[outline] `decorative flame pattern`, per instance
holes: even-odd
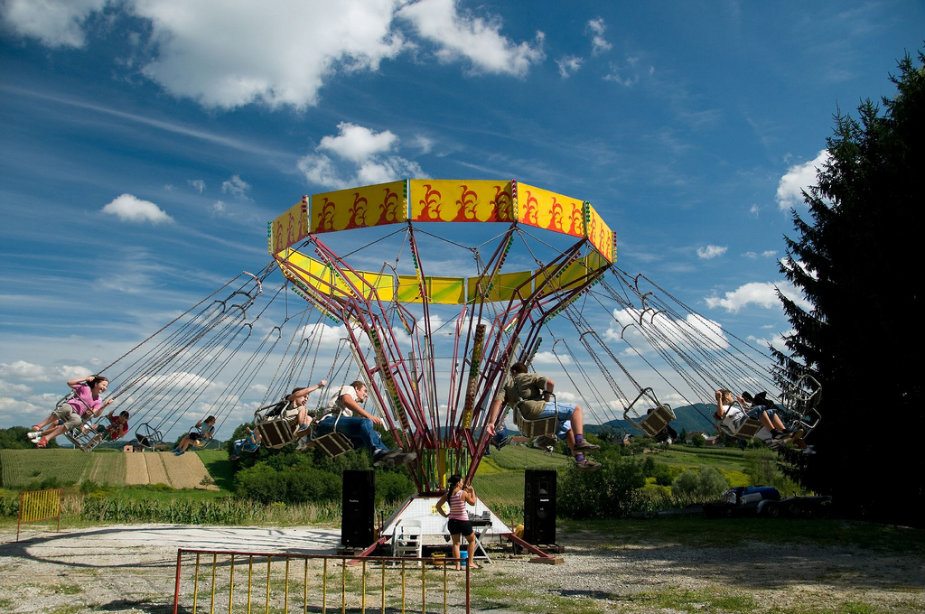
[[[423,206],[421,213],[417,216],[417,220],[422,221],[440,221],[440,212],[442,195],[440,191],[434,189],[432,184],[424,184],[425,190],[425,195],[418,203]]]
[[[395,223],[399,221],[398,215],[401,202],[398,194],[387,187],[383,188],[384,194],[383,201],[377,205],[378,210],[380,214],[376,225]]]
[[[367,226],[366,221],[366,213],[368,204],[368,200],[358,192],[355,192],[353,202],[349,210],[350,216],[349,220],[345,229],[350,229]]]

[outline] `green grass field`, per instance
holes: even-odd
[[[92,455],[77,450],[67,449],[25,450],[0,450],[0,462],[2,462],[2,487],[9,489],[24,489],[37,486],[52,479],[63,485],[76,484],[83,480],[94,465]],[[116,456],[111,454],[99,455],[108,459]]]

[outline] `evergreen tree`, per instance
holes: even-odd
[[[896,95],[879,105],[867,100],[858,107],[858,119],[837,113],[833,136],[826,140],[830,157],[817,176],[817,184],[804,193],[811,221],[793,212],[796,239],[786,238],[788,251],[781,270],[813,306],[808,311],[781,295],[781,300],[795,333],[786,341],[790,354],[776,353],[783,381],[792,383],[802,372],[811,372],[822,384],[822,421],[813,435],[817,455],[799,458],[794,470],[802,483],[819,492],[832,494],[836,508],[851,516],[922,524],[925,515],[925,465],[917,445],[925,426],[922,386],[923,294],[922,255],[925,154],[925,54],[918,53],[918,68],[908,55],[899,63],[899,75],[890,77],[897,87]]]

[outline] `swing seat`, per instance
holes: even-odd
[[[747,418],[736,425],[737,427],[734,433],[734,436],[740,438],[750,439],[756,436],[763,427],[759,420],[752,418]]]
[[[334,458],[346,452],[355,449],[349,439],[342,433],[335,431],[312,439],[310,443],[314,446],[321,448],[329,458]]]
[[[669,405],[658,405],[645,416],[641,421],[639,425],[644,432],[650,437],[654,437],[663,431],[675,417],[674,413]]]
[[[78,426],[65,432],[64,435],[75,447],[85,452],[90,452],[102,442],[104,434],[98,433],[89,422],[85,422]]]
[[[522,416],[519,410],[515,409],[514,421],[520,432],[527,438],[532,439],[543,436],[551,437],[555,437],[558,429],[558,421],[556,415],[532,420],[527,419]]]
[[[163,434],[149,423],[141,424],[136,432],[136,440],[144,448],[152,449],[163,441]]]
[[[268,448],[277,449],[289,444],[293,442],[296,437],[295,432],[298,426],[298,419],[297,415],[288,416],[284,414],[255,424],[254,428],[255,432],[259,433],[262,439],[262,445]]]

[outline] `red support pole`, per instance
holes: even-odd
[[[182,554],[183,548],[178,549],[177,558],[175,580],[175,589],[173,610],[173,614],[178,614],[179,606],[180,585],[181,577]]]

